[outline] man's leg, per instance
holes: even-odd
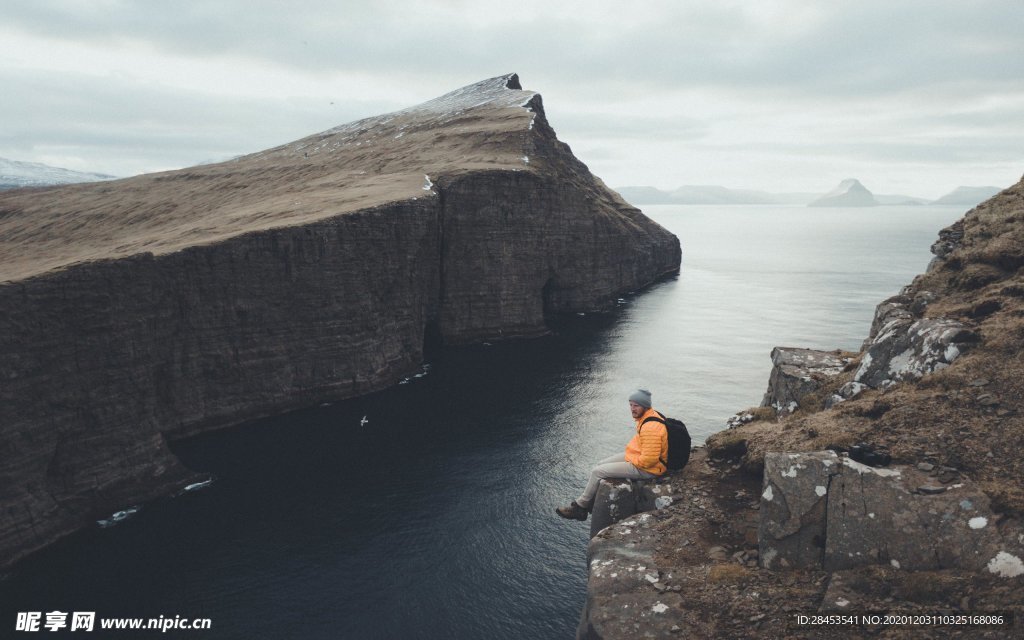
[[[637,479],[648,479],[656,476],[638,469],[632,464],[624,461],[614,461],[610,458],[602,461],[592,471],[587,485],[580,497],[575,500],[576,504],[587,510],[591,510],[600,480],[612,478]],[[624,456],[620,455],[619,460]]]

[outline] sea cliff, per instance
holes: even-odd
[[[311,404],[356,396],[389,386],[421,366],[427,343],[452,344],[543,335],[549,314],[607,309],[624,292],[636,290],[680,268],[679,240],[606,188],[555,134],[547,121],[539,94],[523,90],[515,74],[482,81],[415,107],[341,126],[283,146],[222,163],[101,183],[0,193],[0,420],[0,568],[127,504],[171,492],[196,478],[170,453],[166,441]]]

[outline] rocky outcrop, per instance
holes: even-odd
[[[886,324],[880,334],[872,340],[854,377],[854,381],[874,388],[885,388],[901,381],[919,379],[925,375],[939,371],[949,366],[973,343],[977,342],[978,337],[959,321],[947,318],[924,318],[916,320],[901,317]]]
[[[0,567],[103,514],[194,480],[168,451],[164,441],[305,405],[359,395],[385,387],[420,367],[428,335],[448,344],[536,335],[546,332],[546,314],[611,308],[617,296],[679,269],[679,240],[605,188],[556,136],[548,124],[539,94],[522,90],[515,75],[484,81],[403,111],[352,123],[279,147],[225,163],[102,183],[0,194],[0,380],[0,513]]]
[[[852,361],[851,357],[840,351],[824,351],[808,349],[783,347],[776,347],[771,351],[772,367],[768,387],[760,406],[773,408],[779,413],[791,413],[799,407],[802,399],[815,393],[822,388],[823,383],[838,375]]]
[[[666,508],[681,498],[682,485],[678,482],[673,482],[675,475],[667,475],[652,481],[618,479],[600,480],[590,519],[590,534],[592,538],[605,528],[635,514]]]

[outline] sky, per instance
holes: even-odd
[[[647,185],[664,189],[703,184],[781,192],[827,192],[845,178],[857,178],[874,193],[936,198],[961,185],[1009,187],[1024,175],[1024,7],[1022,0],[860,0],[852,2],[813,0],[681,0],[661,2],[435,0],[422,2],[193,0],[5,0],[0,11],[0,157],[123,176],[219,161],[282,144],[360,118],[405,108],[482,79],[517,72],[524,88],[542,93],[549,122],[574,153],[611,187]]]

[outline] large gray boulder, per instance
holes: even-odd
[[[831,484],[828,499],[824,569],[831,571],[878,563],[912,570],[933,570],[953,568],[980,570],[1003,549],[987,496],[967,481],[943,486],[909,468],[875,469],[843,457],[840,472]]]
[[[766,455],[759,529],[759,553],[761,566],[771,569],[802,568],[833,571],[884,563],[898,569],[913,570],[961,569],[986,571],[1006,578],[1024,574],[1024,533],[1011,526],[997,527],[999,519],[992,511],[987,496],[966,479],[945,485],[914,467],[873,468],[827,451],[808,453],[770,453]]]
[[[883,326],[881,331],[871,342],[854,377],[854,381],[876,388],[885,388],[899,381],[914,380],[947,367],[959,357],[978,337],[960,322],[947,318],[927,318],[913,320],[902,315],[896,315]]]
[[[758,534],[760,564],[766,568],[814,568],[821,567],[825,544],[828,487],[841,466],[837,455],[831,451],[797,454],[770,453],[766,455]]]
[[[802,399],[820,389],[824,383],[841,372],[850,359],[841,356],[839,352],[786,347],[775,347],[771,353],[773,367],[771,373],[768,388],[760,406],[775,408],[778,413],[791,413],[799,407]]]
[[[682,484],[669,476],[659,481],[651,481],[620,479],[601,480],[593,506],[591,517],[591,529],[590,534],[592,538],[605,528],[635,514],[665,508],[681,498]]]

